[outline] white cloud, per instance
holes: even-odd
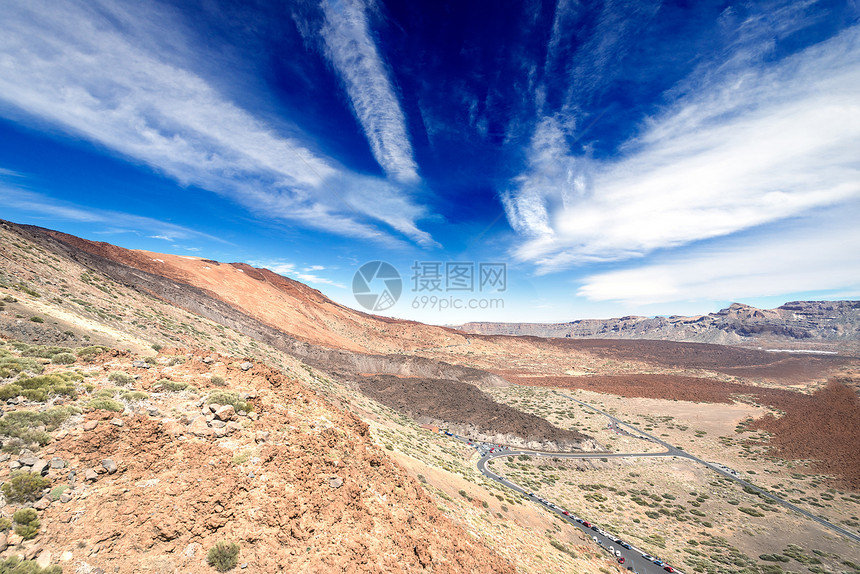
[[[699,246],[680,256],[659,258],[656,262],[634,268],[593,275],[586,278],[576,294],[592,301],[621,301],[635,306],[680,301],[736,301],[754,297],[791,295],[795,293],[817,291],[832,291],[853,297],[860,296],[860,242],[860,209],[856,207],[849,210],[839,210],[797,221],[781,230],[759,238],[753,247],[749,239],[732,237],[721,240],[715,245]]]
[[[384,240],[391,238],[375,224],[391,218],[369,211],[358,212],[341,200],[338,190],[343,180],[361,180],[353,192],[367,194],[366,200],[372,200],[375,185],[386,182],[349,173],[335,161],[315,153],[299,139],[282,135],[265,122],[226,99],[201,76],[189,69],[180,54],[192,50],[166,8],[160,11],[145,3],[129,9],[120,4],[70,1],[59,3],[33,1],[11,3],[3,8],[3,33],[0,37],[0,114],[28,122],[55,126],[145,164],[184,184],[194,185],[225,195],[263,216],[286,219],[339,234]],[[397,221],[399,231],[418,241],[428,240],[413,221]],[[405,195],[400,197],[414,215],[424,211]],[[395,170],[402,177],[409,169]]]
[[[330,285],[345,290],[346,286],[338,282],[315,274],[309,271],[315,271],[324,270],[325,267],[316,265],[299,270],[298,265],[282,260],[272,260],[268,261],[253,261],[250,264],[256,267],[268,269],[280,275],[292,278],[306,283]]]
[[[326,54],[341,78],[352,105],[355,115],[362,127],[377,161],[389,175],[400,181],[415,182],[419,179],[404,116],[387,70],[371,33],[364,4],[361,0],[325,0],[322,5],[326,21],[321,32],[326,48]]]
[[[546,120],[537,127],[527,170],[502,197],[512,227],[525,238],[515,249],[516,258],[535,262],[543,273],[591,261],[621,260],[731,234],[798,216],[820,207],[856,203],[860,197],[860,31],[857,25],[833,39],[805,51],[769,69],[749,68],[711,79],[648,122],[639,137],[628,142],[620,159],[600,162],[572,156],[561,136],[549,137]]]
[[[199,232],[189,228],[151,218],[113,211],[82,207],[71,203],[59,200],[34,192],[10,186],[0,182],[0,205],[9,208],[33,213],[39,216],[90,224],[101,223],[107,225],[105,229],[92,232],[98,234],[137,233],[151,238],[169,240],[193,238],[206,239],[223,243],[230,243],[223,239]]]

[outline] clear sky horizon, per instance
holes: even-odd
[[[0,217],[131,248],[251,263],[297,279],[350,307],[439,325],[475,321],[561,321],[629,315],[705,314],[737,301],[769,309],[794,299],[860,299],[860,5],[853,1],[675,2],[626,1],[410,2],[347,0],[118,2],[13,0],[4,4],[0,54]]]

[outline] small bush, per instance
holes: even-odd
[[[137,402],[146,400],[150,397],[147,393],[139,391],[127,391],[120,394],[120,399],[124,401],[131,402]]]
[[[77,349],[76,353],[78,357],[85,358],[92,358],[108,350],[108,347],[97,345],[82,347]]]
[[[232,405],[236,411],[242,411],[249,412],[255,408],[252,403],[240,399],[236,393],[220,390],[216,390],[211,392],[206,400],[209,403],[213,403],[221,405]]]
[[[9,480],[2,485],[0,489],[8,502],[15,503],[21,503],[32,502],[39,498],[43,489],[49,485],[49,481],[45,479],[39,474],[27,472],[17,472],[11,476]]]
[[[58,365],[66,365],[74,363],[76,360],[76,356],[71,353],[58,353],[52,357],[51,362]]]
[[[153,344],[152,343],[151,348],[157,352],[159,352],[163,347],[162,345],[158,344]]]
[[[67,484],[62,484],[52,489],[48,496],[52,502],[58,501],[63,493],[71,487]]]
[[[4,517],[0,517],[0,532],[5,532],[11,529],[12,527],[12,523],[8,518]]]
[[[210,379],[211,384],[215,385],[216,386],[225,386],[226,382],[225,378],[219,375],[213,375]]]
[[[219,541],[207,552],[207,563],[219,572],[225,572],[235,568],[238,563],[238,557],[240,549],[238,543],[228,543],[223,541]]]
[[[154,386],[170,392],[177,392],[185,390],[189,388],[188,383],[180,381],[173,381],[166,379],[161,379],[156,382]]]
[[[30,411],[25,410],[9,412],[0,419],[0,436],[6,436],[19,439],[24,446],[36,443],[43,446],[50,442],[50,436],[47,432],[35,429],[43,425],[47,431],[52,431],[57,428],[71,416],[82,412],[79,408],[72,406],[64,406],[62,407],[55,407],[42,412]]]
[[[70,348],[66,347],[33,345],[21,351],[21,355],[25,357],[52,358],[56,355],[62,353],[71,353],[72,351]]]
[[[34,560],[23,560],[17,557],[11,557],[4,560],[0,560],[0,573],[5,574],[62,574],[62,567],[57,565],[44,568],[39,567]]]
[[[97,398],[88,402],[86,406],[91,409],[98,410],[104,410],[116,412],[122,412],[124,408],[123,404],[111,398]]]
[[[119,385],[130,385],[134,384],[135,380],[133,376],[119,371],[115,371],[110,373],[108,377],[109,381]]]
[[[30,319],[31,322],[38,323],[44,323],[44,319],[39,316],[32,316]]]

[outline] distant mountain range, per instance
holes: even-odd
[[[727,344],[797,342],[855,342],[860,340],[860,301],[793,301],[774,309],[765,310],[738,303],[714,313],[697,316],[642,317],[635,316],[607,319],[585,319],[562,323],[516,323],[472,322],[456,327],[462,331],[475,334],[532,336],[556,338],[646,339]]]

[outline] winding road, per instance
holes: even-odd
[[[579,528],[585,532],[606,551],[616,551],[625,558],[623,568],[630,567],[641,574],[655,574],[665,572],[664,568],[643,557],[644,552],[633,546],[629,549],[619,546],[619,541],[610,533],[590,528],[579,522],[573,514],[565,514],[565,510],[548,501],[533,494],[508,479],[493,472],[487,468],[487,463],[496,458],[523,456],[583,459],[596,458],[675,457],[688,459],[703,465],[715,472],[740,484],[747,489],[782,506],[816,522],[825,527],[855,542],[860,542],[860,536],[834,524],[736,476],[722,467],[694,456],[615,417],[589,404],[554,390],[557,395],[575,402],[604,416],[609,420],[610,427],[619,432],[656,443],[666,448],[665,452],[649,453],[610,453],[606,452],[586,453],[581,452],[575,453],[544,452],[527,450],[508,450],[487,453],[478,460],[477,468],[484,476],[501,484],[519,493],[549,510],[570,524]],[[464,442],[469,441],[461,437],[454,437]]]

